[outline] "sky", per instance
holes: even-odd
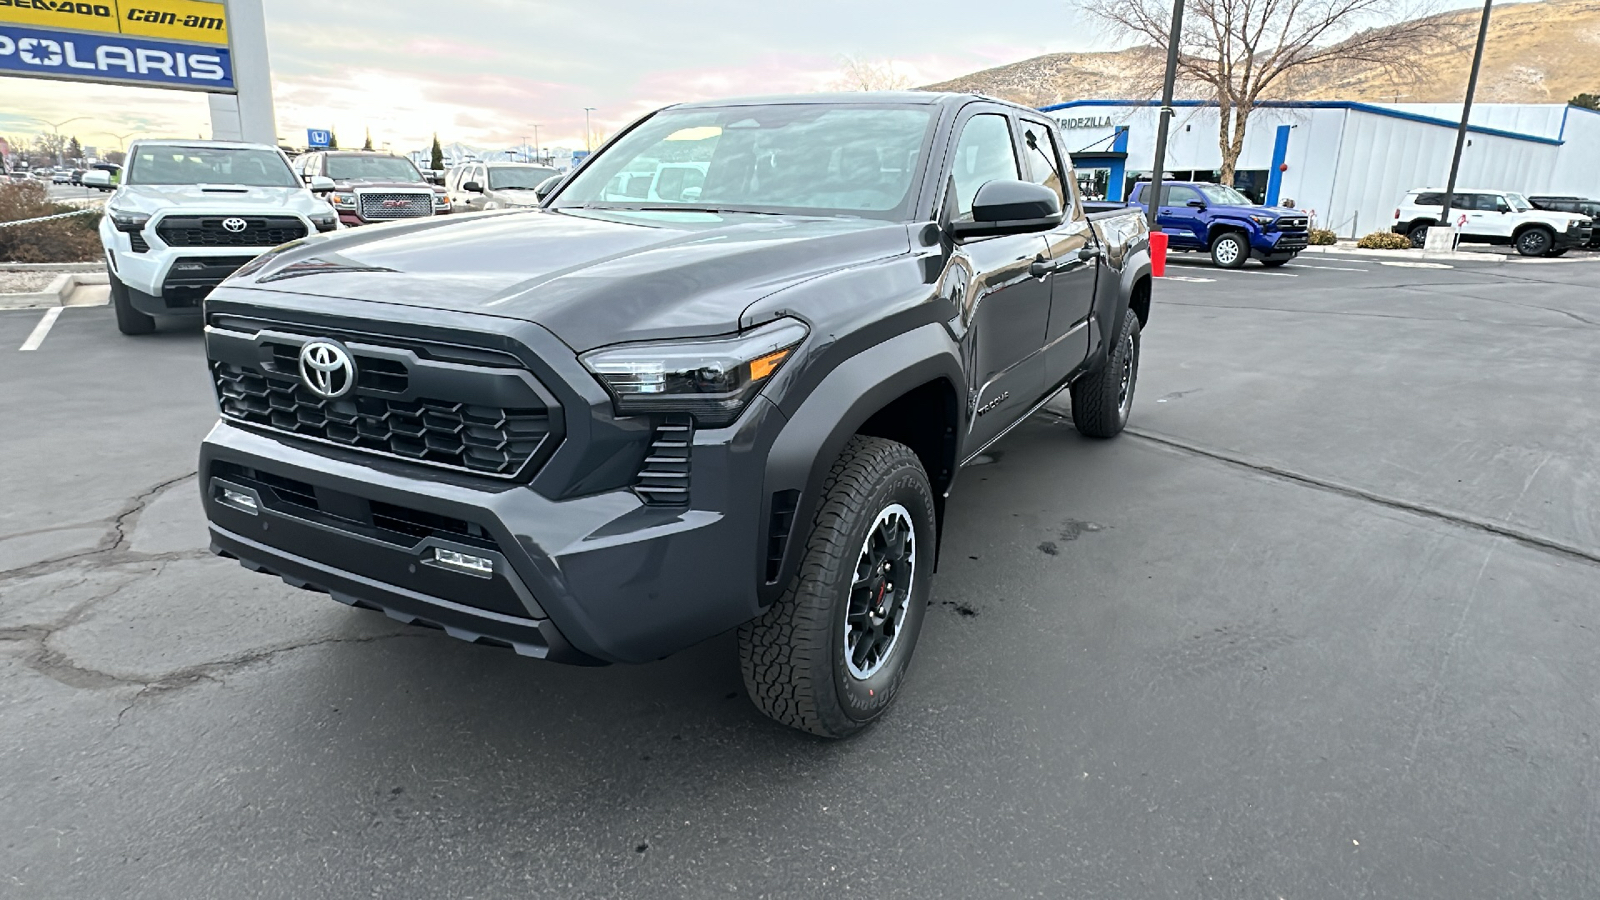
[[[303,145],[305,129],[332,127],[342,147],[360,146],[369,127],[375,146],[402,152],[425,147],[436,131],[443,142],[495,149],[533,139],[536,122],[540,146],[584,146],[584,107],[593,107],[593,130],[612,134],[645,112],[675,102],[726,96],[824,90],[837,84],[844,56],[891,63],[915,86],[1050,52],[1107,49],[1115,45],[1067,0],[984,0],[979,16],[972,0],[695,0],[265,0],[278,135],[289,144]],[[0,135],[26,135],[76,116],[87,117],[60,127],[87,145],[110,149],[133,137],[210,137],[205,94],[0,77]]]

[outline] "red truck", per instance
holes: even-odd
[[[320,175],[331,179],[335,185],[327,197],[343,224],[351,227],[377,222],[450,213],[451,204],[444,187],[432,185],[409,159],[386,153],[370,151],[324,151],[304,154],[296,159],[293,167],[307,184]]]

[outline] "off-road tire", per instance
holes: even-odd
[[[747,692],[755,706],[777,722],[824,737],[843,738],[860,731],[881,717],[891,705],[903,681],[927,608],[933,570],[936,527],[934,497],[921,462],[908,446],[881,438],[854,436],[826,475],[820,504],[806,542],[799,570],[782,596],[762,616],[738,628],[741,669]],[[866,538],[880,515],[896,503],[909,512],[916,551],[903,621],[879,669],[864,680],[850,672],[845,654],[845,626],[851,586]]]
[[[1549,251],[1544,254],[1546,258],[1557,258],[1565,256],[1569,251],[1570,248],[1564,248],[1562,249],[1554,249]]]
[[[1215,237],[1210,246],[1210,253],[1213,264],[1220,268],[1233,269],[1242,268],[1251,257],[1249,242],[1245,236],[1237,232],[1225,232]]]
[[[122,334],[133,336],[151,334],[155,329],[155,321],[153,317],[140,312],[132,306],[129,296],[129,290],[108,267],[110,294],[119,330]]]
[[[1407,231],[1406,235],[1414,249],[1420,249],[1425,248],[1428,229],[1434,226],[1432,223],[1423,222],[1414,225]]]
[[[1515,239],[1515,246],[1518,253],[1523,256],[1535,257],[1544,256],[1554,247],[1554,234],[1548,229],[1541,227],[1531,227],[1520,233]]]
[[[1140,323],[1137,315],[1129,309],[1124,316],[1122,327],[1101,368],[1073,383],[1070,389],[1072,419],[1077,430],[1085,436],[1096,438],[1113,438],[1125,428],[1130,414],[1137,380],[1140,339]],[[1128,375],[1125,399],[1122,393],[1124,372]]]

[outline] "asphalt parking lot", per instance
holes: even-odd
[[[1585,261],[1408,263],[1332,254],[1232,273],[1180,262],[1156,292],[1130,433],[1107,443],[1078,438],[1063,404],[1034,417],[957,480],[931,616],[898,709],[870,733],[829,744],[775,726],[746,703],[728,635],[651,666],[578,669],[539,664],[348,608],[208,556],[194,477],[196,445],[215,417],[197,329],[124,339],[107,308],[67,308],[31,351],[42,311],[0,311],[0,725],[0,895],[23,897],[506,897],[1575,898],[1600,896],[1600,475],[1600,266]]]

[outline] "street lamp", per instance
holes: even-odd
[[[590,113],[597,109],[592,107],[585,107],[585,143],[587,152],[592,152],[592,139],[591,141],[592,132],[590,126]]]
[[[539,138],[539,131],[540,125],[537,123],[532,123],[532,127],[534,132],[535,156],[535,163],[542,163],[542,150]]]
[[[1446,227],[1451,225],[1450,219],[1455,199],[1455,193],[1462,155],[1469,127],[1469,121],[1480,70],[1491,13],[1492,0],[1485,0],[1464,102],[1463,110],[1458,128],[1447,185],[1443,200],[1440,225]]]
[[[61,149],[59,141],[59,127],[71,122],[91,118],[88,116],[78,116],[56,123],[52,123],[46,120],[36,119],[50,125],[57,140],[56,164],[59,166],[63,164]]]
[[[1151,232],[1160,232],[1159,210],[1165,199],[1162,195],[1164,176],[1164,169],[1170,121],[1174,114],[1173,97],[1181,37],[1184,0],[1174,0],[1170,29],[1152,176],[1146,207],[1148,220],[1148,227]]]

